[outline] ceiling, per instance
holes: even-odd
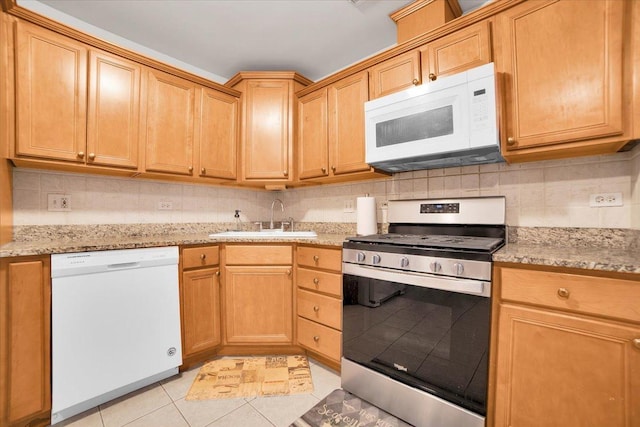
[[[90,25],[80,29],[92,34],[92,25],[108,32],[95,35],[117,43],[115,39],[110,39],[110,33],[204,71],[207,77],[222,83],[239,71],[264,70],[293,70],[315,81],[396,44],[396,25],[387,15],[413,1],[409,0],[116,0],[19,0],[18,4],[73,26],[86,23]],[[488,0],[458,0],[464,13],[483,5]],[[68,16],[81,21],[67,20]]]

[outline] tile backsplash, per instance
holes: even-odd
[[[507,225],[529,227],[563,227],[640,228],[640,145],[632,151],[610,155],[509,165],[505,163],[399,173],[384,179],[354,183],[317,186],[277,192],[164,182],[129,178],[120,178],[16,168],[13,175],[14,225],[111,224],[155,223],[233,222],[234,209],[240,209],[243,223],[269,219],[271,202],[278,197],[285,203],[284,215],[276,209],[275,218],[292,217],[298,222],[337,222],[356,223],[356,212],[345,212],[345,203],[355,205],[355,198],[367,193],[376,197],[378,205],[378,223],[386,220],[385,201],[402,198],[432,198],[501,195],[507,196]],[[590,193],[622,193],[624,206],[589,208]],[[48,194],[65,194],[70,196],[71,212],[57,212],[47,211]],[[170,202],[171,210],[159,210],[160,202]]]

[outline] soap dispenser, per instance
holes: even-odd
[[[241,210],[235,210],[234,219],[235,217],[235,231],[241,231],[241,223],[240,214]]]

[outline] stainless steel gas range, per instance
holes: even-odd
[[[484,426],[486,408],[491,295],[491,256],[505,241],[505,197],[482,197],[478,198],[408,200],[390,201],[388,207],[389,233],[348,238],[343,245],[343,337],[342,388],[417,426],[468,427]]]

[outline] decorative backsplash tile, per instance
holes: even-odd
[[[377,217],[379,224],[386,221],[386,201],[407,198],[434,198],[503,195],[507,197],[507,224],[516,227],[640,228],[640,144],[632,151],[610,155],[509,165],[505,163],[408,172],[373,181],[308,187],[278,192],[154,181],[67,173],[18,168],[14,170],[14,223],[18,226],[28,225],[176,223],[232,223],[235,208],[241,210],[241,220],[246,223],[269,219],[272,199],[279,198],[285,203],[285,212],[275,212],[275,219],[291,217],[297,222],[356,224],[356,212],[345,212],[345,202],[367,193],[377,198]],[[589,195],[601,192],[621,192],[625,206],[589,208]],[[50,192],[68,194],[71,198],[71,212],[51,212],[47,210],[47,196]],[[158,210],[159,202],[170,202],[172,210]]]

